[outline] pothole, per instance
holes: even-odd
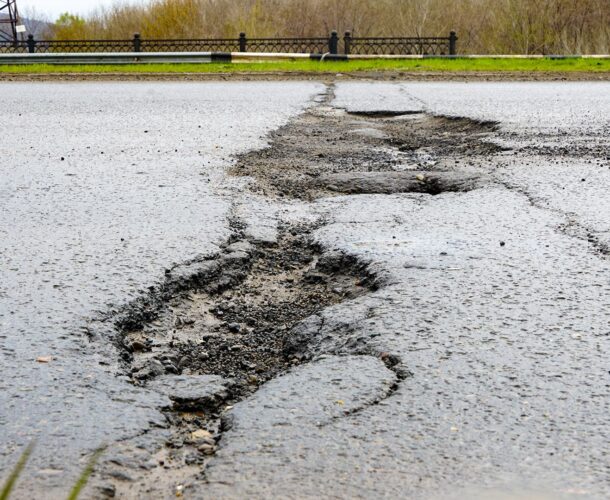
[[[237,241],[229,245],[216,261],[221,272],[207,276],[205,285],[189,289],[171,299],[166,307],[156,313],[156,319],[137,331],[126,332],[123,343],[131,351],[130,362],[132,376],[137,380],[145,380],[151,377],[150,361],[157,359],[168,373],[215,374],[235,380],[234,394],[245,395],[258,385],[290,366],[294,361],[286,358],[282,349],[285,339],[292,327],[303,319],[326,307],[359,296],[374,287],[374,280],[357,261],[341,254],[323,254],[321,249],[309,240],[309,229],[284,227],[280,232],[277,244],[253,244],[245,240]],[[144,349],[133,353],[133,343]]]
[[[263,384],[308,359],[308,347],[312,341],[303,325],[325,308],[376,290],[377,282],[365,264],[348,255],[324,251],[311,239],[312,226],[281,225],[276,243],[268,244],[245,239],[238,224],[233,225],[235,235],[217,256],[185,263],[167,271],[164,282],[113,316],[124,370],[133,383],[167,396],[166,425],[115,445],[113,452],[98,467],[98,493],[123,498],[164,497],[177,486],[201,477],[222,436],[224,417],[234,404],[252,394]],[[377,112],[350,114],[321,103],[271,135],[269,148],[240,156],[231,174],[256,178],[250,188],[266,195],[309,199],[336,194],[386,194],[412,192],[431,195],[472,190],[481,183],[481,174],[447,166],[462,157],[500,153],[501,149],[489,141],[498,126],[493,123],[409,113]],[[357,346],[361,354],[377,356],[402,380],[408,374],[398,358],[390,353],[371,353],[366,346]]]
[[[368,117],[375,118],[389,118],[403,116],[416,115],[423,113],[420,111],[403,111],[381,110],[371,110],[369,111],[349,111],[348,114],[354,116]]]
[[[163,492],[187,476],[200,473],[215,450],[222,431],[222,415],[236,402],[250,395],[262,384],[301,362],[303,358],[296,353],[291,331],[298,323],[327,307],[359,296],[377,288],[375,278],[361,262],[341,253],[325,252],[310,239],[311,227],[283,226],[276,244],[257,243],[238,238],[228,243],[221,253],[213,258],[179,266],[167,271],[164,283],[124,309],[116,319],[124,367],[134,383],[167,395],[172,400],[166,411],[169,427],[164,433],[165,448],[147,454],[132,443],[121,447],[100,469],[106,491],[130,498],[130,491],[154,493],[157,486]]]
[[[414,172],[364,172],[324,175],[315,180],[314,185],[319,188],[333,192],[348,194],[374,194],[421,193],[433,195],[437,195],[447,192],[464,192],[474,189],[478,184],[478,176],[469,176],[461,174],[416,171]]]
[[[386,125],[389,134],[392,138],[390,143],[402,151],[412,151],[424,148],[433,149],[439,156],[446,157],[473,156],[490,155],[507,151],[507,148],[491,142],[492,135],[499,130],[498,122],[476,120],[464,117],[458,117],[424,114],[420,114],[409,120],[409,126],[405,128],[405,122],[398,120],[389,121]]]
[[[321,105],[308,111],[292,122],[270,135],[268,148],[241,155],[231,173],[235,175],[253,177],[258,181],[250,186],[254,191],[271,196],[311,199],[336,194],[372,194],[419,193],[435,194],[468,191],[479,186],[482,173],[463,168],[466,160],[502,153],[505,149],[491,141],[498,128],[498,123],[426,114],[384,111],[348,112]]]

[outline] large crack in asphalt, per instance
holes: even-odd
[[[243,223],[235,217],[231,222],[233,235],[218,254],[178,265],[166,271],[164,281],[105,320],[112,321],[123,372],[133,384],[167,395],[166,427],[150,429],[140,435],[116,444],[98,467],[96,487],[100,495],[127,498],[166,496],[179,484],[205,479],[205,466],[211,460],[230,421],[226,418],[234,404],[254,394],[263,384],[320,355],[375,357],[396,375],[396,383],[366,405],[372,405],[390,397],[409,373],[399,356],[359,344],[339,353],[319,352],[319,346],[308,345],[324,327],[322,310],[374,291],[382,285],[381,279],[363,262],[350,255],[322,248],[315,240],[312,232],[326,221],[313,224],[280,223],[276,242],[262,242],[245,236]],[[279,203],[290,203],[290,199],[311,200],[322,196],[369,193],[386,194],[410,192],[431,195],[475,189],[484,182],[481,173],[468,168],[466,158],[500,153],[503,149],[490,141],[498,124],[419,113],[351,113],[329,106],[334,96],[331,87],[323,100],[269,136],[269,147],[239,156],[230,173],[235,176],[252,178],[250,189]],[[342,417],[356,414],[364,408],[353,408]]]
[[[599,238],[591,228],[575,219],[574,215],[558,208],[549,207],[547,203],[541,198],[534,195],[525,188],[512,182],[504,181],[496,181],[507,189],[518,193],[525,198],[530,205],[535,208],[540,210],[551,211],[564,221],[554,228],[557,232],[566,236],[587,242],[594,254],[606,258],[610,257],[610,245]]]

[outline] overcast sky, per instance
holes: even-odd
[[[117,0],[17,0],[18,7],[22,14],[26,12],[28,8],[33,7],[39,12],[46,14],[53,20],[61,13],[67,11],[74,13],[85,14],[99,6],[117,3]]]

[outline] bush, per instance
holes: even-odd
[[[84,19],[68,15],[61,16],[56,25],[54,37],[58,39],[101,38],[130,38],[137,31],[145,38],[195,38],[236,37],[240,31],[246,31],[249,36],[326,36],[333,28],[343,32],[349,29],[356,36],[446,36],[452,29],[458,32],[460,53],[514,54],[530,54],[536,53],[557,54],[608,53],[610,49],[610,10],[606,0],[306,0],[158,0],[147,2],[121,3],[109,8],[101,9]]]

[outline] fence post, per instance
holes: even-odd
[[[239,51],[242,52],[246,52],[247,50],[247,42],[246,33],[242,32],[239,35]]]
[[[450,33],[449,40],[449,54],[452,55],[457,55],[457,41],[458,39],[455,31],[451,31]]]
[[[351,51],[351,33],[350,31],[346,31],[344,37],[344,51],[345,55],[349,55]]]
[[[141,52],[141,36],[139,33],[135,33],[133,39],[133,44],[134,52]]]
[[[339,40],[337,31],[332,31],[329,41],[329,50],[330,54],[336,55],[338,52],[338,42]]]
[[[27,42],[28,52],[30,53],[34,53],[36,44],[33,34],[29,34],[28,37]]]

